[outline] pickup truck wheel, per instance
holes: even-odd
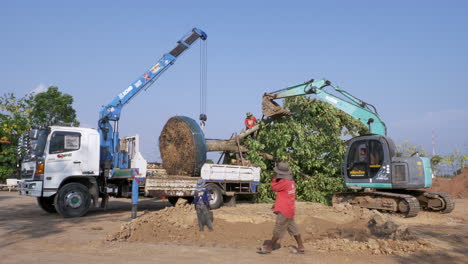
[[[210,184],[206,185],[206,187],[208,190],[210,197],[210,205],[211,209],[215,209],[220,208],[223,202],[223,197],[222,192],[219,186],[215,184]]]
[[[52,197],[37,197],[37,201],[40,208],[44,210],[45,212],[50,213],[57,213],[57,212],[54,206],[54,196],[50,196]]]
[[[60,188],[54,199],[54,204],[56,209],[59,214],[66,218],[78,217],[82,216],[87,213],[90,207],[91,203],[91,196],[89,191],[87,187],[80,183],[69,183]]]

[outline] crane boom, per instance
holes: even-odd
[[[191,32],[179,41],[177,46],[169,52],[163,55],[159,61],[156,64],[146,71],[129,86],[115,97],[110,103],[102,108],[100,114],[100,119],[106,119],[110,121],[117,121],[119,120],[122,107],[126,104],[136,95],[142,90],[147,88],[166,70],[176,61],[177,57],[183,53],[186,50],[199,38],[206,40],[207,36],[205,32],[201,31],[200,29],[194,28]]]
[[[193,28],[192,31],[179,40],[177,46],[167,53],[162,56],[156,64],[146,71],[138,78],[129,85],[125,90],[120,93],[109,103],[101,108],[98,124],[98,130],[101,138],[100,157],[101,165],[108,170],[119,167],[118,149],[119,141],[118,124],[123,106],[130,102],[138,93],[147,88],[156,81],[159,76],[169,68],[184,51],[188,49],[200,38],[203,40],[207,40],[207,34],[203,31],[197,28]],[[110,121],[114,121],[114,125],[110,125]]]
[[[297,85],[285,88],[280,90],[265,94],[263,101],[263,114],[268,117],[275,117],[287,114],[290,112],[284,109],[272,100],[290,97],[310,94],[314,94],[323,101],[349,114],[367,126],[372,134],[386,135],[386,128],[385,124],[378,114],[376,108],[372,105],[367,103],[345,91],[337,86],[333,86],[330,81],[324,79],[318,80],[313,80]],[[338,97],[324,90],[327,87],[332,87],[337,92],[345,98]]]

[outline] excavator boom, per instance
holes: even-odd
[[[321,100],[328,103],[341,110],[349,114],[367,126],[372,134],[386,135],[386,127],[384,122],[379,116],[375,107],[371,105],[343,90],[337,86],[333,86],[330,81],[324,79],[318,80],[313,79],[304,83],[269,93],[264,94],[262,102],[262,111],[264,116],[275,118],[291,114],[288,110],[282,107],[273,100],[309,94],[314,94]],[[327,87],[331,87],[338,93],[343,97],[339,97],[324,90]]]

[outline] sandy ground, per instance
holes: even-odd
[[[255,248],[270,238],[274,217],[271,213],[269,204],[239,204],[234,208],[222,208],[215,211],[214,233],[198,233],[192,208],[188,206],[171,207],[167,202],[148,199],[141,200],[138,220],[130,221],[130,200],[112,199],[107,210],[93,209],[84,217],[73,219],[64,219],[57,215],[45,213],[37,206],[34,198],[20,196],[16,193],[1,191],[0,196],[0,263],[88,263],[92,262],[107,263],[204,263],[208,262],[229,263],[426,263],[468,263],[468,199],[457,199],[455,212],[445,215],[423,212],[416,217],[407,219],[394,215],[385,215],[386,219],[409,231],[411,235],[408,240],[385,239],[366,233],[368,219],[380,213],[356,208],[338,207],[333,208],[311,203],[298,203],[297,219],[304,237],[307,250],[305,255],[290,254],[288,248],[295,243],[288,236],[281,241],[282,247],[269,255],[257,255]]]

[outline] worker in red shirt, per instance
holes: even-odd
[[[246,127],[246,130],[251,128],[254,127],[257,121],[256,117],[251,114],[253,113],[247,112],[246,114],[246,118],[244,122]]]
[[[304,247],[298,227],[294,220],[295,212],[295,183],[291,172],[287,163],[281,161],[274,169],[276,176],[272,178],[271,187],[273,191],[277,192],[276,199],[273,210],[276,215],[276,221],[271,241],[259,248],[257,252],[261,254],[267,254],[271,253],[275,244],[282,238],[286,231],[292,236],[294,237],[297,243],[297,248],[293,249],[290,253],[300,254],[304,254]]]

